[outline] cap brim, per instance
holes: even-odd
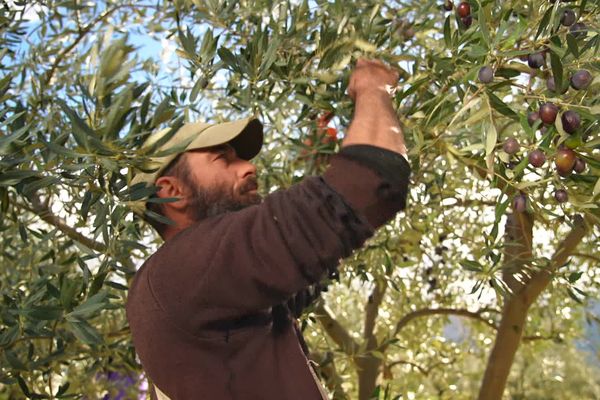
[[[259,153],[263,143],[263,124],[257,119],[251,118],[229,122],[211,126],[207,128],[193,141],[189,145],[186,150],[198,149],[215,146],[229,142],[236,151],[238,157],[247,160],[254,158]]]

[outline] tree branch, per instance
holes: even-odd
[[[333,353],[329,352],[323,354],[323,353],[311,351],[310,359],[316,363],[318,369],[325,381],[327,387],[333,395],[333,399],[347,399],[347,395],[342,386],[343,380],[338,373],[335,364]]]
[[[95,25],[101,21],[120,8],[122,8],[129,5],[122,4],[118,5],[111,9],[106,11],[79,31],[78,37],[67,47],[62,50],[57,56],[55,60],[47,74],[46,78],[44,80],[44,85],[47,85],[51,80],[56,70],[60,64],[64,59],[83,39],[91,30]]]
[[[547,286],[551,280],[552,274],[565,264],[569,256],[572,255],[576,248],[585,236],[587,229],[584,219],[580,216],[576,215],[572,229],[569,233],[558,246],[552,258],[548,269],[540,270],[534,274],[524,291],[523,295],[528,304],[531,304]]]
[[[498,329],[496,325],[488,319],[481,316],[481,314],[487,310],[481,310],[477,312],[472,312],[467,310],[461,309],[444,308],[432,309],[427,309],[423,309],[412,312],[406,315],[397,323],[393,337],[397,336],[400,332],[407,324],[416,318],[433,315],[454,315],[474,319],[480,321],[494,329]]]
[[[346,355],[353,356],[358,350],[359,346],[350,335],[347,331],[324,307],[323,302],[319,302],[315,308],[314,312],[317,319],[321,324],[326,332],[332,339],[342,350]]]
[[[387,286],[388,285],[381,285],[379,282],[375,281],[373,290],[368,299],[365,309],[365,318],[363,336],[367,344],[367,350],[372,350],[377,346],[375,335],[375,325],[380,305],[383,299]]]
[[[409,361],[403,360],[397,360],[387,365],[386,368],[390,369],[398,365],[409,365],[416,369],[423,374],[423,375],[428,376],[429,372],[429,370],[424,368],[417,364]]]
[[[390,369],[395,366],[404,364],[405,365],[409,365],[419,370],[423,375],[428,376],[432,370],[436,368],[441,365],[448,365],[453,363],[457,360],[453,359],[448,362],[439,361],[435,363],[427,368],[421,366],[417,364],[410,361],[404,360],[398,360],[391,363],[386,368]]]
[[[35,214],[45,222],[57,228],[67,236],[72,239],[81,243],[93,250],[102,253],[106,252],[107,248],[104,244],[93,240],[82,234],[72,227],[68,225],[60,218],[52,213],[48,207],[48,206],[42,203],[39,197],[35,196],[31,199],[31,207],[25,206],[27,205],[16,204],[17,206],[25,209]]]

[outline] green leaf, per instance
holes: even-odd
[[[208,86],[208,80],[204,77],[199,77],[196,82],[192,88],[190,95],[190,102],[194,102],[196,99],[200,90],[206,88],[207,84]]]
[[[513,119],[518,122],[519,118],[517,114],[506,104],[488,89],[487,94],[490,101],[490,105],[497,111],[504,115]]]
[[[600,193],[600,179],[599,177],[596,181],[596,182],[593,189],[593,197],[595,197],[599,195]]]
[[[106,285],[118,290],[127,291],[129,288],[126,286],[122,284],[116,282],[110,281],[106,281],[105,283]]]
[[[0,174],[0,186],[12,186],[17,184],[21,182],[22,180],[36,176],[38,177],[39,171],[22,170],[13,170],[15,171],[10,171]]]
[[[47,142],[42,139],[39,139],[40,142],[49,149],[56,154],[64,156],[68,158],[78,158],[84,156],[84,154],[80,153],[64,147],[52,142],[53,141]]]
[[[582,300],[569,288],[567,288],[567,292],[570,298],[577,302],[577,303],[582,304],[583,304]]]
[[[62,313],[62,309],[60,307],[52,306],[34,306],[19,310],[19,314],[31,319],[38,320],[47,320],[49,321],[59,319]]]
[[[204,63],[210,62],[214,57],[216,50],[218,39],[213,36],[213,30],[209,28],[206,31],[203,37],[200,49],[200,56],[203,60]]]
[[[569,51],[573,54],[575,58],[579,58],[579,52],[577,40],[573,35],[569,33],[569,34],[566,35],[567,44]]]
[[[20,388],[24,395],[28,398],[32,398],[32,395],[24,379],[19,375],[17,375],[17,381]]]
[[[444,39],[445,43],[448,48],[452,47],[452,35],[450,23],[450,16],[449,16],[445,19],[443,34],[444,32]]]
[[[171,101],[169,97],[166,97],[156,108],[153,116],[151,122],[151,127],[156,127],[162,123],[170,119],[174,115],[175,109],[170,105]],[[160,144],[156,146],[157,148]]]
[[[270,40],[269,46],[263,57],[262,61],[260,65],[258,74],[259,80],[267,77],[268,75],[267,73],[276,59],[277,55],[277,51],[279,47],[280,42],[278,37],[275,37]]]
[[[9,346],[19,337],[20,333],[19,327],[16,323],[15,325],[11,326],[4,330],[0,336],[0,346],[4,347],[8,347]]]
[[[509,68],[498,68],[495,73],[494,75],[496,76],[508,78],[513,78],[518,76],[522,73],[520,71],[515,69]]]
[[[73,311],[65,315],[65,318],[69,321],[74,321],[91,318],[96,312],[106,307],[108,303],[107,299],[108,293],[102,291],[91,296],[84,302],[79,305],[73,309]]]
[[[487,48],[489,49],[490,45],[490,36],[485,15],[484,7],[480,5],[478,12],[478,19],[480,30],[481,36]]]
[[[71,383],[67,382],[66,383],[60,386],[59,387],[57,391],[56,396],[58,398],[65,394],[70,386],[70,384]]]
[[[549,7],[542,18],[536,34],[535,38],[536,40],[545,29],[548,25],[550,21],[553,11],[553,7]]]
[[[459,262],[462,267],[469,271],[480,272],[484,271],[482,265],[478,262],[470,260],[463,260]]]
[[[22,192],[24,196],[29,196],[33,194],[38,190],[52,186],[60,182],[60,178],[55,176],[49,176],[37,180],[31,183],[24,185]]]
[[[99,292],[99,291],[102,287],[106,278],[107,274],[106,271],[95,276],[90,287],[89,291],[89,295],[93,295]]]
[[[175,222],[168,218],[162,215],[156,213],[150,210],[144,210],[144,214],[150,218],[154,220],[163,224],[170,225],[175,225]]]
[[[5,357],[9,365],[14,369],[18,371],[27,371],[28,369],[26,365],[18,356],[14,351],[10,349],[7,349],[4,351]]]
[[[76,142],[80,146],[89,151],[89,136],[93,136],[94,134],[93,130],[78,116],[76,112],[69,107],[62,99],[57,99],[56,101],[63,110],[68,117],[71,122],[72,126],[72,132]]]
[[[563,85],[563,68],[562,63],[559,56],[551,50],[550,55],[551,64],[555,85],[559,93]]]
[[[28,238],[27,231],[25,227],[22,222],[19,222],[18,225],[19,233],[22,240],[25,244],[28,244]]]
[[[18,129],[14,132],[9,135],[4,136],[0,137],[0,148],[7,146],[12,143],[20,139],[30,132],[29,131],[31,128],[31,124],[28,124],[23,127]]]
[[[120,193],[120,197],[122,197],[123,201],[136,201],[144,199],[151,196],[157,192],[159,188],[156,186],[147,186],[145,182],[140,182]]]
[[[583,271],[577,271],[579,272],[574,272],[569,275],[568,279],[569,283],[573,284],[574,283],[580,279],[583,274]]]
[[[486,156],[487,156],[493,153],[495,147],[497,142],[497,131],[495,126],[493,122],[488,126],[488,129],[486,130],[485,143],[485,148]]]
[[[242,70],[236,57],[230,50],[225,47],[220,47],[217,53],[222,61],[233,71],[241,74]]]
[[[89,190],[85,192],[82,202],[80,210],[80,214],[83,220],[87,220],[87,218],[91,204],[92,200],[92,194]]]
[[[103,341],[102,337],[99,332],[86,321],[67,321],[67,327],[75,336],[78,339],[84,343],[90,345],[96,345],[102,343]]]
[[[12,122],[16,120],[20,117],[25,114],[25,110],[21,112],[15,113],[9,117],[1,121],[0,122],[0,127],[6,126],[11,124]],[[0,140],[0,144],[3,144],[2,140],[1,142]],[[5,137],[1,138],[4,139],[4,138]]]

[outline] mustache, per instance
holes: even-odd
[[[249,191],[258,189],[258,181],[256,176],[252,175],[251,175],[244,181],[240,187],[240,192],[244,193]]]

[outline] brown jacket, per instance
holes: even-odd
[[[277,317],[275,311],[295,294],[321,279],[373,235],[374,230],[392,218],[405,204],[410,169],[405,159],[396,153],[373,146],[355,145],[346,147],[332,158],[329,167],[323,176],[309,177],[285,190],[279,190],[267,196],[261,204],[206,219],[181,232],[162,246],[137,272],[129,292],[127,313],[135,347],[145,371],[156,387],[160,398],[172,399],[305,400],[325,398],[302,349],[295,323],[289,318]]]

